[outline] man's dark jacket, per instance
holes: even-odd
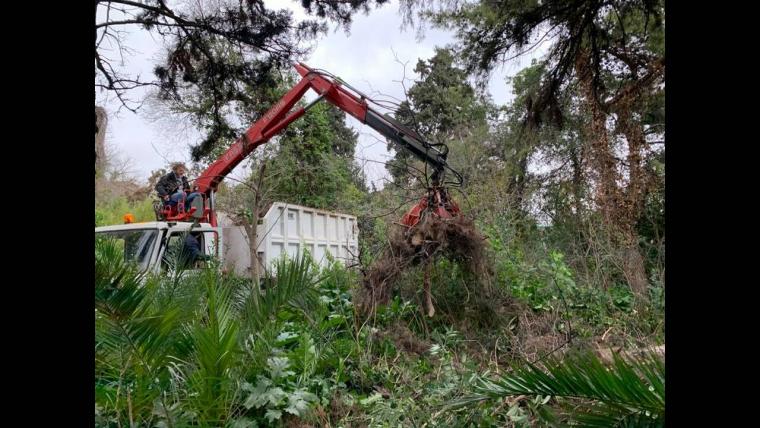
[[[182,251],[182,261],[185,268],[191,269],[194,265],[196,261],[203,260],[208,260],[211,258],[203,254],[199,240],[191,234],[187,234]]]
[[[156,185],[155,188],[160,198],[167,195],[171,195],[179,191],[181,186],[181,190],[189,190],[190,188],[189,184],[185,176],[179,177],[172,171],[161,178]]]

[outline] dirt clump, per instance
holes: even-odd
[[[369,271],[365,273],[362,283],[362,287],[357,296],[357,305],[363,313],[373,313],[378,305],[385,305],[390,301],[393,284],[404,271],[413,266],[429,264],[435,257],[444,257],[460,264],[464,270],[479,278],[491,273],[486,263],[485,252],[485,237],[478,232],[472,220],[462,215],[447,219],[443,219],[435,215],[427,214],[414,227],[394,230],[389,239],[389,245],[381,255],[370,267]]]

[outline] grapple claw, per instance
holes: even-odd
[[[458,205],[450,197],[445,187],[430,187],[428,191],[427,195],[421,199],[419,203],[412,207],[402,218],[401,223],[407,226],[412,227],[416,225],[425,214],[429,212],[443,219],[452,218],[458,216],[460,212]]]

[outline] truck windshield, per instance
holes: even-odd
[[[150,260],[153,252],[155,242],[158,235],[158,230],[152,229],[146,229],[144,230],[134,230],[118,231],[100,232],[96,233],[96,239],[113,239],[122,250],[125,256],[125,260],[136,263],[141,270],[147,269]]]

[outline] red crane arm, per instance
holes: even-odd
[[[240,137],[236,140],[224,154],[207,168],[195,181],[199,192],[207,194],[211,191],[215,191],[218,185],[226,176],[232,170],[256,148],[267,141],[289,124],[303,115],[307,109],[301,107],[289,114],[290,110],[302,97],[310,87],[309,79],[302,79]]]
[[[418,134],[389,116],[381,114],[368,106],[365,96],[354,89],[355,94],[344,88],[338,80],[326,77],[326,73],[316,71],[301,63],[294,66],[303,78],[242,135],[230,147],[221,157],[210,165],[195,181],[196,189],[205,195],[204,200],[209,201],[209,206],[203,211],[208,213],[208,220],[212,225],[216,225],[213,201],[213,194],[220,182],[256,148],[265,143],[291,123],[299,118],[311,107],[323,98],[332,104],[381,133],[385,137],[403,147],[434,168],[434,183],[445,168],[449,168],[446,162],[446,151],[441,151],[428,143]],[[304,107],[299,107],[290,111],[310,88],[320,96]],[[179,219],[186,216],[181,214],[172,218]]]

